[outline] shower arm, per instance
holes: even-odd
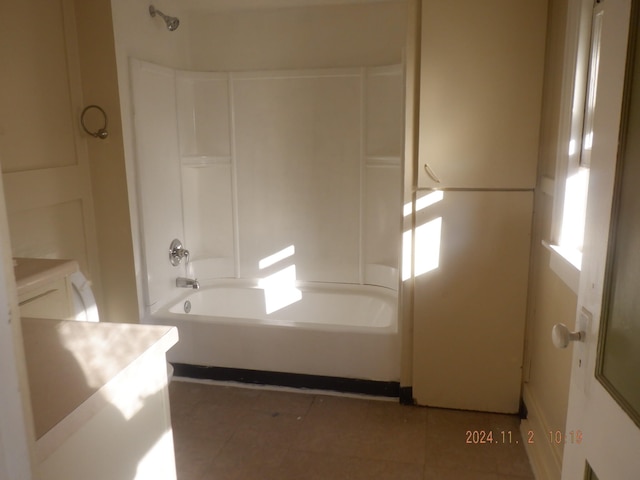
[[[149,7],[149,13],[151,17],[155,17],[157,15],[161,17],[165,23],[169,31],[173,31],[177,29],[180,23],[178,18],[169,16],[165,14],[161,11],[157,9],[151,4]]]
[[[156,17],[154,16],[158,15],[166,21],[167,17],[164,13],[157,9],[152,5],[150,5],[149,8],[149,12],[151,16],[152,17]]]

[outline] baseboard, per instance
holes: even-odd
[[[202,366],[178,363],[173,363],[174,371],[174,376],[196,379],[203,379],[221,381],[228,381],[259,385],[269,385],[283,387],[332,391],[336,392],[374,396],[396,398],[400,398],[400,382],[367,380],[337,377],[280,372],[263,371],[213,366]]]
[[[524,408],[527,413],[527,418],[521,420],[520,430],[535,478],[539,480],[560,480],[562,468],[562,460],[558,450],[554,449],[548,438],[548,431],[553,430],[549,426],[544,414],[537,401],[526,384],[523,390],[523,398]]]

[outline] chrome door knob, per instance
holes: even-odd
[[[553,344],[556,348],[563,349],[567,347],[571,341],[583,341],[585,333],[580,331],[576,332],[572,332],[568,329],[566,325],[560,323],[555,325],[552,329],[552,333],[551,335]]]

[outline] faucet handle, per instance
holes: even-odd
[[[169,261],[173,266],[177,266],[181,263],[183,258],[186,258],[186,263],[190,262],[189,261],[189,251],[185,249],[179,239],[175,239],[170,243],[169,254]]]

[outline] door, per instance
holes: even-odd
[[[584,340],[575,342],[566,432],[558,432],[551,440],[565,442],[562,478],[567,480],[597,478],[601,480],[637,479],[640,471],[640,305],[637,301],[640,278],[640,259],[638,255],[640,203],[637,186],[640,181],[640,62],[636,31],[638,23],[637,0],[597,0],[603,6],[598,88],[593,116],[593,140],[586,226],[576,325],[576,329],[585,332]]]
[[[514,1],[510,0],[422,0],[420,87],[420,106],[418,186],[426,188],[454,187],[461,188],[509,188],[532,189],[535,185],[543,79],[547,0]]]
[[[3,70],[0,80],[0,143],[1,163],[13,256],[48,258],[72,258],[77,260],[81,268],[93,282],[93,289],[100,298],[100,283],[89,163],[86,142],[87,135],[82,132],[79,122],[82,104],[73,0],[40,1],[31,0],[18,2],[0,2],[1,18],[12,18],[9,26],[0,32],[0,60]],[[88,113],[87,119],[91,128],[101,124],[102,118],[90,118]]]
[[[414,273],[415,277],[414,307],[413,394],[418,405],[494,412],[513,413],[518,411],[520,394],[528,267],[533,192],[477,191],[434,191],[418,200],[416,210]]]

